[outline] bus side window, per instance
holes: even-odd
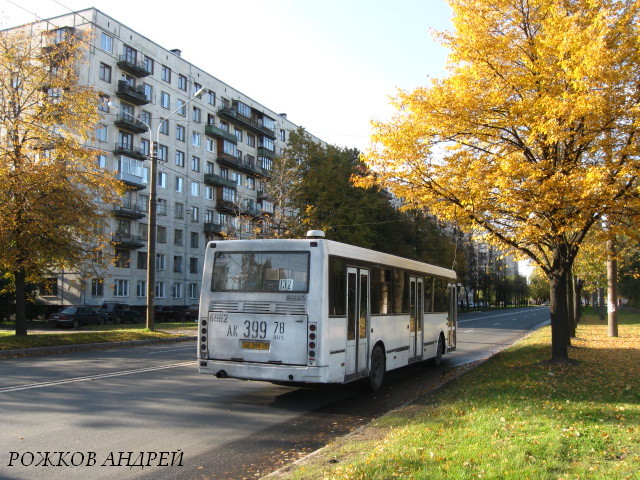
[[[424,313],[428,313],[433,312],[433,289],[434,277],[425,277],[424,282]]]
[[[448,300],[447,281],[440,279],[435,279],[434,304],[434,312],[448,312]]]
[[[346,313],[346,265],[344,261],[338,258],[330,257],[329,260],[329,270],[328,274],[329,280],[328,284],[329,294],[329,315],[336,316],[344,316]]]

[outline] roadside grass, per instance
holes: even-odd
[[[620,312],[619,338],[608,338],[606,322],[602,322],[590,311],[586,311],[570,350],[574,365],[550,364],[550,327],[545,327],[439,390],[418,399],[410,405],[382,417],[368,427],[338,441],[293,467],[268,478],[281,479],[430,479],[583,480],[640,479],[640,313]]]
[[[185,335],[174,330],[193,330],[195,335],[197,325],[181,323],[164,323],[156,325],[156,330],[149,330],[139,324],[102,325],[104,326],[90,325],[82,326],[79,330],[61,329],[51,330],[51,333],[30,333],[25,337],[15,337],[15,330],[0,330],[0,350],[6,350],[41,347],[100,343],[171,338]]]

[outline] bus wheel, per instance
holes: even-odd
[[[369,383],[371,391],[376,392],[380,389],[383,383],[384,375],[386,367],[385,364],[385,356],[382,348],[378,345],[374,347],[371,356],[371,361],[369,373]]]
[[[436,356],[431,359],[432,364],[434,367],[438,367],[441,365],[443,352],[444,348],[443,336],[441,335],[440,335],[438,340]]]

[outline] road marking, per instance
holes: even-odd
[[[161,350],[157,351],[147,352],[147,354],[161,354],[167,352],[186,351],[191,351],[195,349],[197,347],[193,346],[188,346],[190,347],[178,348],[180,349]]]
[[[477,317],[464,320],[458,320],[458,324],[467,322],[471,321],[482,320],[497,317],[512,315],[514,315],[514,312],[511,312],[507,313],[492,315]]]
[[[143,368],[95,375],[64,379],[53,381],[22,385],[11,387],[0,388],[0,393],[33,389],[78,382],[129,375],[160,370],[180,367],[190,365],[194,365],[197,361],[189,361],[180,363]]]

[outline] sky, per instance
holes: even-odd
[[[94,7],[165,48],[181,50],[184,59],[278,113],[287,113],[288,119],[324,141],[339,146],[367,150],[371,120],[386,120],[394,112],[388,100],[400,89],[409,90],[428,84],[430,78],[443,77],[447,51],[434,40],[432,32],[450,29],[451,12],[446,0],[200,0],[184,3],[162,2],[163,8],[155,7],[161,2],[112,0],[0,0],[0,27],[5,28]]]

